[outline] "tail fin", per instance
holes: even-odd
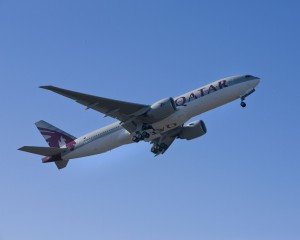
[[[36,126],[47,142],[50,147],[25,146],[19,148],[19,150],[27,152],[45,156],[46,157],[42,158],[43,163],[51,162],[55,162],[58,169],[61,169],[67,166],[69,160],[62,160],[62,154],[68,149],[73,150],[75,143],[75,137],[52,125],[42,120],[35,123]],[[65,144],[67,147],[62,148]]]
[[[64,160],[60,161],[55,161],[55,163],[58,169],[61,169],[66,167],[68,163],[69,160]]]
[[[53,147],[58,148],[62,146],[71,142],[76,139],[75,137],[67,133],[62,130],[57,128],[54,126],[50,124],[45,121],[42,120],[35,123],[36,126],[47,142],[50,147]]]

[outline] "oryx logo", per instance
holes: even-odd
[[[54,130],[43,128],[38,127],[39,130],[46,140],[50,147],[60,147],[64,145],[73,141],[73,139],[66,135],[62,133],[58,132]]]

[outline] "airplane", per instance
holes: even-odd
[[[127,102],[95,96],[51,86],[40,86],[40,88],[48,90],[74,100],[83,105],[88,109],[92,109],[102,113],[104,117],[108,116],[117,119],[118,121],[109,125],[89,133],[77,138],[50,124],[43,120],[36,122],[36,126],[50,147],[24,146],[18,149],[19,150],[44,156],[41,161],[44,163],[54,162],[58,169],[65,168],[70,160],[77,158],[98,154],[106,152],[126,144],[136,143],[142,141],[150,142],[152,144],[151,151],[156,156],[164,154],[176,138],[190,140],[203,136],[208,131],[203,120],[199,120],[186,124],[187,121],[193,117],[228,103],[237,99],[241,99],[241,106],[246,107],[245,99],[255,91],[255,87],[259,84],[260,78],[250,75],[238,75],[221,79],[209,84],[174,98],[170,97],[162,99],[150,105],[140,104]]]

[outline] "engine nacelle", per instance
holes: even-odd
[[[190,123],[186,126],[183,126],[181,131],[178,136],[179,138],[189,140],[199,137],[205,134],[206,134],[207,130],[205,124],[202,120],[198,120]]]
[[[151,105],[150,109],[147,113],[146,116],[147,114],[148,119],[151,119],[151,121],[159,121],[169,116],[175,112],[177,110],[176,105],[174,99],[170,97],[171,98],[166,98],[159,101]]]

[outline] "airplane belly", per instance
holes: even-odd
[[[161,134],[162,134],[176,128],[180,126],[186,122],[191,117],[188,117],[187,110],[186,108],[179,108],[175,113],[164,119],[160,121],[153,124],[152,123],[153,130],[150,131],[150,138],[144,140],[148,142],[151,141],[156,138],[161,136]]]

